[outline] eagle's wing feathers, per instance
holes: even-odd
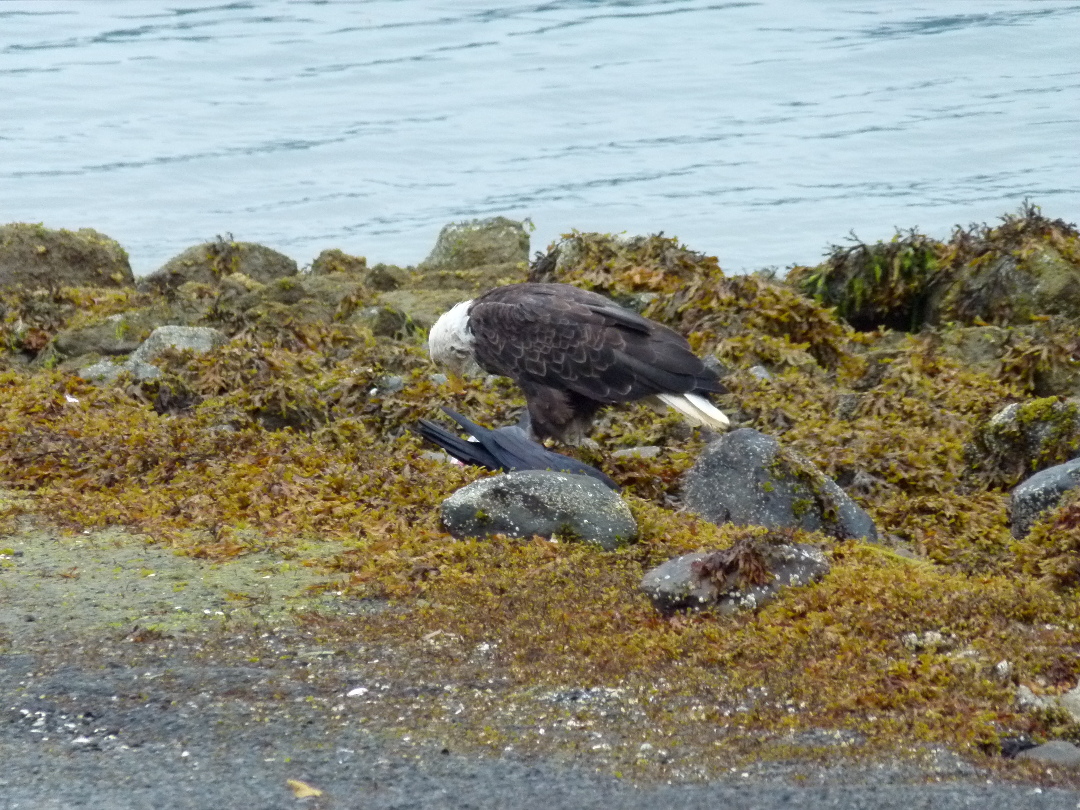
[[[567,390],[600,403],[612,403],[633,400],[657,393],[682,393],[700,388],[700,383],[710,376],[679,334],[618,306],[598,294],[563,285],[518,284],[497,289],[477,299],[469,313],[469,325],[475,336],[474,347],[478,363],[490,372],[508,376],[521,383]]]

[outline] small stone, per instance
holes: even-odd
[[[1049,707],[1050,703],[1047,699],[1035,695],[1030,688],[1022,684],[1017,687],[1016,694],[1016,707],[1022,711],[1034,711],[1043,710]]]
[[[661,449],[659,446],[640,446],[636,447],[625,448],[614,451],[611,455],[616,458],[627,458],[650,459],[655,458],[660,455]]]
[[[755,365],[748,369],[748,373],[757,379],[764,382],[771,382],[774,378],[771,372],[763,366],[759,365]]]

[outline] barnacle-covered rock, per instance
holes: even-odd
[[[157,271],[139,280],[138,285],[139,290],[164,292],[175,289],[188,282],[198,282],[215,285],[223,278],[236,273],[240,273],[258,282],[265,283],[284,277],[295,276],[298,271],[297,263],[290,258],[268,247],[256,243],[232,241],[220,238],[212,242],[207,242],[191,247],[169,260]]]
[[[366,257],[353,256],[335,248],[322,251],[312,262],[311,275],[327,275],[337,273],[362,273],[368,270]]]
[[[129,287],[134,285],[134,279],[126,251],[115,241],[93,229],[86,228],[75,231],[50,229],[37,224],[13,223],[0,226],[0,287],[53,288],[82,286],[103,287]]]
[[[482,266],[528,262],[529,235],[522,223],[502,217],[494,217],[449,224],[443,227],[431,252],[419,267],[424,271],[460,271]]]
[[[504,534],[516,537],[557,536],[576,539],[610,551],[637,538],[637,525],[625,502],[597,479],[544,470],[514,472],[478,480],[459,490],[443,502],[441,512],[444,525],[456,538]]]
[[[715,608],[726,615],[744,609],[757,609],[771,601],[782,588],[803,586],[819,580],[829,571],[829,564],[823,552],[815,546],[803,543],[766,542],[751,538],[737,541],[731,548],[718,551],[700,551],[676,557],[649,571],[644,575],[640,586],[660,612],[667,613],[682,609]]]
[[[685,505],[692,511],[716,524],[750,525],[778,529],[797,528],[809,531],[822,531],[841,539],[856,538],[876,541],[877,531],[870,516],[835,483],[799,454],[784,448],[773,438],[750,428],[743,428],[728,433],[709,445],[684,478]]]

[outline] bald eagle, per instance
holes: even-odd
[[[620,306],[601,295],[561,283],[522,283],[494,288],[475,299],[458,303],[436,321],[429,333],[429,354],[434,361],[460,373],[479,370],[512,378],[526,395],[530,432],[535,439],[553,438],[568,444],[578,444],[585,437],[597,410],[606,405],[652,397],[673,408],[693,423],[726,430],[729,419],[706,399],[706,394],[725,391],[714,372],[692,353],[686,340],[675,331]]]
[[[574,458],[552,451],[530,439],[525,426],[513,425],[492,429],[483,427],[445,406],[442,410],[471,436],[472,440],[464,439],[435,422],[420,418],[413,430],[425,439],[437,445],[461,462],[494,470],[547,470],[593,477],[613,489],[619,489],[618,484],[601,471]]]

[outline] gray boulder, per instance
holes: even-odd
[[[737,564],[738,555],[729,550],[714,552],[695,552],[671,559],[646,573],[639,585],[659,611],[666,614],[678,610],[712,607],[727,615],[742,609],[757,609],[773,599],[782,587],[803,586],[819,580],[830,570],[827,560],[821,549],[805,544],[759,544],[753,550],[765,572],[764,581],[757,583],[740,579]]]
[[[78,372],[80,377],[100,385],[109,384],[126,372],[140,382],[161,377],[161,371],[151,362],[168,348],[205,353],[227,342],[228,338],[216,329],[204,327],[164,326],[155,329],[145,341],[128,357],[122,361],[116,362],[106,359],[84,368]]]
[[[781,447],[775,439],[750,428],[742,428],[726,434],[709,445],[684,477],[684,501],[689,510],[716,524],[754,525],[777,529],[790,528],[824,532],[840,539],[877,540],[877,530],[870,516],[835,483],[799,454]]]
[[[637,525],[626,503],[600,481],[586,476],[564,474],[545,470],[512,472],[475,481],[459,490],[443,502],[441,510],[442,521],[447,530],[456,537],[482,537],[500,534],[521,537],[557,535],[574,538],[609,551],[637,539]]]
[[[189,248],[171,259],[155,272],[139,280],[138,286],[139,290],[166,292],[177,288],[188,282],[195,282],[216,285],[225,277],[239,273],[256,282],[265,284],[280,278],[295,276],[299,270],[296,262],[285,255],[257,243],[238,242],[220,239]]]
[[[228,342],[228,338],[218,330],[206,327],[174,326],[163,326],[156,328],[131,356],[132,361],[150,363],[166,349],[190,350],[198,354],[206,353]]]
[[[14,223],[0,226],[0,288],[11,287],[41,288],[67,286],[134,287],[134,279],[126,251],[115,241],[91,228],[74,231],[49,229],[37,224]]]
[[[375,336],[384,337],[399,337],[416,331],[416,326],[405,313],[387,306],[373,306],[360,309],[349,318],[349,323],[364,326],[370,329]]]
[[[1054,466],[1037,473],[1014,488],[1010,496],[1011,532],[1015,538],[1020,539],[1026,536],[1042,513],[1056,506],[1064,495],[1080,483],[1080,459],[1074,459],[1065,463]]]

